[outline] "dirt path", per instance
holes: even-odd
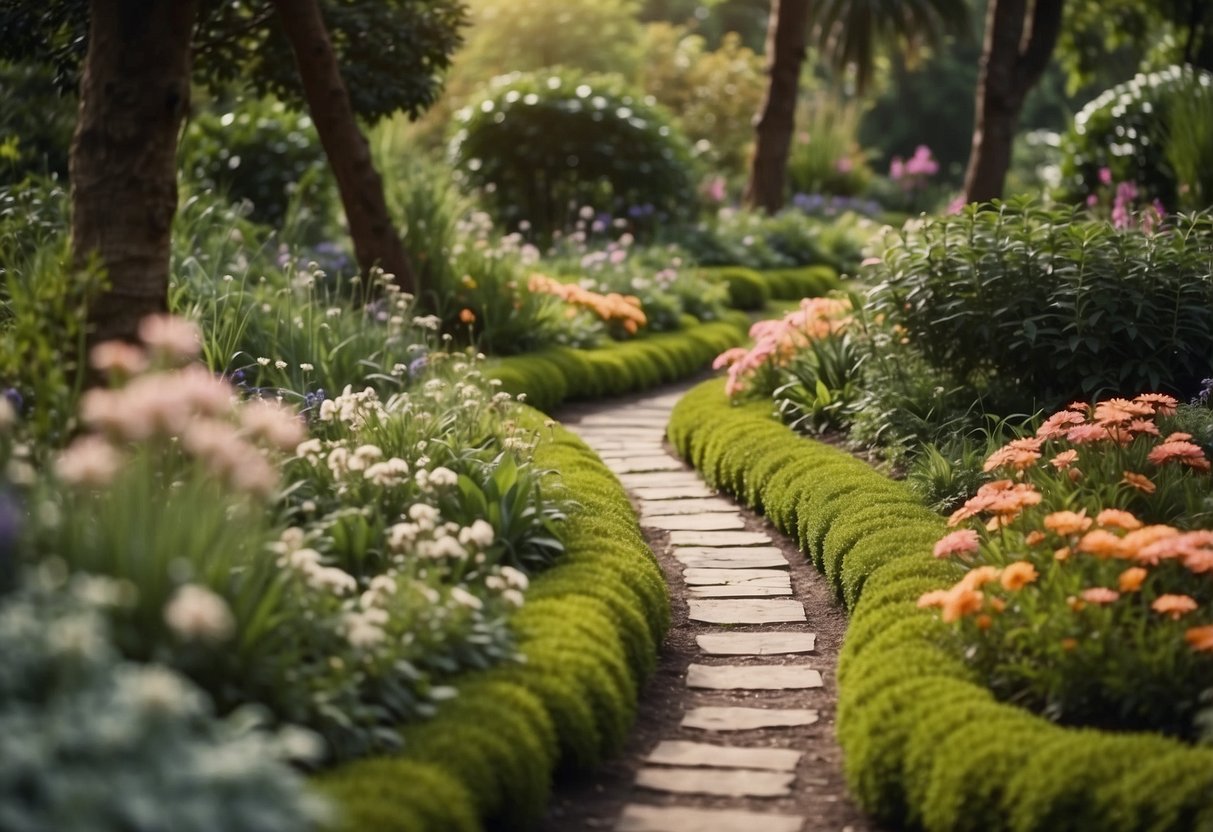
[[[627,487],[670,586],[673,618],[658,670],[642,693],[637,724],[626,752],[586,781],[561,783],[541,831],[614,830],[621,832],[870,832],[876,828],[845,795],[840,751],[834,735],[835,667],[847,619],[822,579],[790,542],[760,517],[711,492],[664,444],[664,430],[671,409],[688,384],[633,397],[569,409],[559,414],[562,422],[594,447]]]

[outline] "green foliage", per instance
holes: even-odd
[[[1179,206],[1189,210],[1201,210],[1213,206],[1213,74],[1193,75],[1190,81],[1176,93],[1169,105],[1170,117],[1165,143],[1167,160],[1176,176]]]
[[[1143,390],[1190,391],[1207,371],[1207,356],[1213,347],[1213,279],[1207,265],[1213,245],[1213,218],[1206,215],[1177,218],[1172,232],[1160,234],[1118,229],[1103,221],[1082,221],[1073,209],[1046,210],[1028,203],[1013,202],[984,207],[969,206],[960,216],[931,219],[896,236],[873,276],[879,281],[870,307],[906,330],[909,340],[931,366],[979,387],[990,386],[998,410],[1035,409],[1035,402],[1054,403],[1073,397],[1121,392],[1133,395]]]
[[[742,267],[719,267],[700,272],[709,279],[720,281],[727,285],[729,293],[729,303],[731,307],[745,311],[755,311],[763,309],[772,296],[771,288],[761,274],[753,270]]]
[[[179,149],[179,165],[200,189],[219,191],[235,202],[251,202],[250,219],[267,225],[280,226],[286,218],[293,199],[324,212],[324,205],[333,199],[334,192],[324,153],[309,117],[287,109],[281,102],[265,99],[245,99],[192,116],[182,137]]]
[[[511,227],[526,219],[541,237],[570,224],[571,212],[586,204],[621,215],[629,210],[649,223],[662,223],[685,214],[696,202],[689,147],[665,113],[644,98],[628,89],[618,77],[555,72],[530,75],[515,74],[494,80],[486,96],[460,112],[450,153],[471,186],[484,189],[499,221]]]
[[[1168,127],[1176,101],[1189,96],[1194,90],[1206,88],[1211,82],[1207,72],[1175,66],[1138,76],[1131,80],[1106,90],[1084,106],[1075,116],[1072,128],[1062,139],[1062,188],[1068,197],[1076,202],[1099,190],[1099,170],[1109,168],[1115,182],[1134,182],[1147,199],[1160,199],[1169,210],[1178,205],[1179,179],[1168,158]],[[1192,147],[1190,152],[1199,152],[1200,148]]]
[[[788,173],[792,187],[796,193],[854,196],[864,192],[873,174],[859,148],[857,134],[862,110],[858,102],[841,100],[832,95],[816,94],[808,98],[802,97],[796,120],[797,127],[788,161]]]
[[[18,183],[30,175],[56,175],[65,178],[68,172],[68,152],[75,122],[76,110],[73,100],[58,89],[50,72],[44,68],[27,64],[0,62],[0,138],[0,186]]]

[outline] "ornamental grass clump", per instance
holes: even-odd
[[[954,530],[935,543],[934,556],[957,565],[957,580],[952,587],[922,594],[918,606],[937,609],[978,671],[998,697],[1030,707],[1059,722],[1129,730],[1152,730],[1192,738],[1201,692],[1213,685],[1213,533],[1208,507],[1210,462],[1188,434],[1168,430],[1177,402],[1168,395],[1151,393],[1088,404],[1078,402],[1046,418],[1034,435],[1014,439],[989,456],[984,469],[994,477],[948,519]]]

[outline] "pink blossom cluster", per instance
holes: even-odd
[[[933,157],[930,149],[925,145],[919,145],[912,156],[908,160],[904,160],[899,156],[894,157],[890,165],[889,175],[892,180],[900,183],[903,188],[911,190],[925,186],[926,180],[938,173],[939,167],[938,163]]]
[[[851,321],[851,305],[849,300],[829,298],[806,298],[801,301],[799,308],[781,318],[756,322],[750,329],[750,336],[755,342],[751,348],[733,348],[719,355],[713,362],[713,369],[727,368],[726,394],[731,397],[743,392],[754,375],[766,369],[771,369],[786,365],[797,352],[809,344],[844,330]]]

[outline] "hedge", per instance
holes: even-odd
[[[915,603],[921,593],[950,585],[955,575],[931,555],[932,544],[945,530],[941,519],[921,506],[909,491],[843,451],[797,435],[774,419],[769,403],[730,404],[718,379],[694,388],[674,409],[668,433],[674,445],[712,484],[761,509],[823,570],[851,617],[839,665],[838,736],[846,754],[845,769],[850,789],[862,806],[886,824],[944,832],[1027,832],[1031,830],[1125,832],[1148,830],[1213,830],[1213,749],[1194,747],[1154,734],[1133,734],[1060,726],[1017,706],[996,701],[968,666],[952,630]]]
[[[842,287],[836,270],[826,265],[760,271],[738,266],[712,267],[699,269],[699,274],[706,279],[727,283],[731,305],[737,309],[752,311],[762,310],[770,300],[797,301],[806,297],[817,297]]]
[[[546,427],[544,415],[528,407],[519,422],[542,436],[535,457],[538,465],[560,473],[561,490],[577,505],[566,526],[566,554],[555,566],[533,577],[525,605],[511,618],[523,661],[468,674],[455,684],[459,694],[441,705],[432,719],[403,728],[400,754],[358,761],[319,775],[314,782],[339,806],[339,832],[477,832],[483,829],[529,829],[544,812],[555,773],[590,769],[622,748],[634,718],[639,686],[656,667],[657,648],[669,626],[669,600],[662,573],[644,541],[625,492],[607,468],[583,442],[559,426]]]
[[[592,349],[557,347],[494,360],[488,365],[487,374],[502,381],[502,389],[515,395],[526,394],[528,403],[537,409],[547,411],[567,400],[590,399],[619,395],[686,378],[703,369],[721,352],[744,343],[749,324],[748,317],[733,311],[724,320],[693,325],[677,331],[653,334]]]

